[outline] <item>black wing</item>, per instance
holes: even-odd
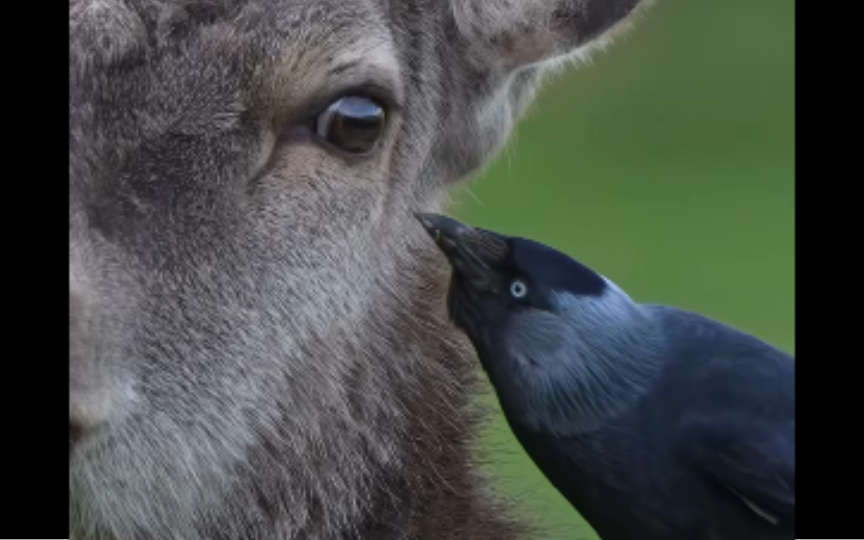
[[[695,467],[709,479],[736,496],[752,511],[769,522],[776,525],[794,520],[795,498],[795,464],[794,419],[780,425],[766,421],[761,422],[748,418],[721,415],[712,417],[703,416],[689,419],[687,427],[692,461]]]
[[[667,389],[665,404],[681,410],[677,449],[683,451],[682,457],[695,466],[701,475],[734,495],[755,513],[772,523],[794,521],[795,493],[795,378],[794,358],[750,335],[697,314],[660,306],[651,307],[665,322],[672,347],[665,382]]]

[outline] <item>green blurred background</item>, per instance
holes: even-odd
[[[552,80],[516,131],[509,146],[482,176],[458,192],[452,213],[472,224],[542,241],[565,251],[615,281],[636,300],[668,304],[700,312],[740,328],[794,353],[794,8],[793,0],[660,0],[641,18],[635,28],[592,62]],[[499,414],[484,435],[482,453],[489,471],[502,490],[517,501],[527,517],[545,529],[542,540],[597,539],[595,534],[548,484],[514,440]]]

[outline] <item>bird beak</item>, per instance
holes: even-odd
[[[479,291],[496,291],[500,280],[497,270],[498,265],[504,261],[509,251],[508,244],[504,237],[490,231],[474,228],[442,215],[425,213],[414,213],[416,217],[449,260],[454,269],[467,279],[472,286]]]

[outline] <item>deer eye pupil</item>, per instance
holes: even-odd
[[[344,96],[331,104],[316,120],[316,134],[331,145],[345,152],[352,154],[366,154],[373,151],[384,130],[386,115],[384,107],[373,99],[362,96]]]

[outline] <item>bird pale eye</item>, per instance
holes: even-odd
[[[527,287],[521,280],[516,280],[511,283],[510,292],[513,297],[518,299],[524,297],[527,293]]]
[[[383,106],[370,98],[356,95],[349,95],[341,98],[332,103],[326,110],[317,117],[315,128],[317,135],[334,147],[347,153],[358,155],[366,154],[372,151],[384,130],[385,124],[385,110]]]

